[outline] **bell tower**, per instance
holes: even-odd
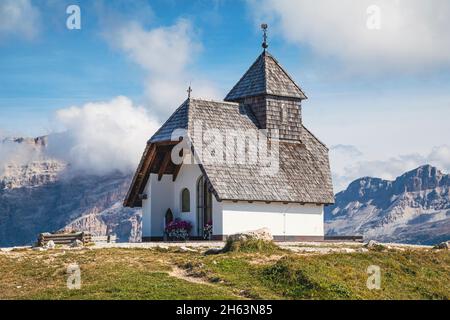
[[[249,106],[258,120],[260,129],[267,129],[269,136],[271,131],[278,130],[279,138],[283,140],[299,141],[302,127],[301,108],[301,101],[307,99],[305,94],[278,62],[266,49],[268,48],[267,37],[267,25],[262,23],[263,35],[263,51],[261,54],[224,99],[226,101],[235,102]]]

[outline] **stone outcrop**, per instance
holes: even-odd
[[[261,228],[261,229],[249,231],[244,232],[235,234],[228,236],[227,240],[230,241],[241,241],[256,240],[269,241],[273,241],[273,237],[269,229],[267,228]]]
[[[434,246],[435,249],[442,249],[449,250],[450,248],[450,241],[447,241],[443,242]]]

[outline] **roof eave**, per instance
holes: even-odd
[[[274,200],[266,200],[244,199],[228,198],[224,198],[219,201],[245,202],[254,202],[275,203],[295,204],[306,205],[333,205],[335,201],[320,201],[316,202],[306,201],[302,201],[282,200],[278,200],[280,199]]]

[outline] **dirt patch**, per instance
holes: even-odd
[[[213,284],[209,282],[205,279],[198,277],[191,276],[189,272],[176,266],[173,266],[171,271],[167,273],[173,277],[187,281],[192,283],[203,284],[212,286]]]

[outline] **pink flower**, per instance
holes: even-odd
[[[175,219],[175,220],[171,222],[166,226],[166,230],[167,232],[171,232],[177,230],[184,230],[188,232],[189,233],[190,232],[192,228],[192,224],[188,221],[181,220],[179,219]]]

